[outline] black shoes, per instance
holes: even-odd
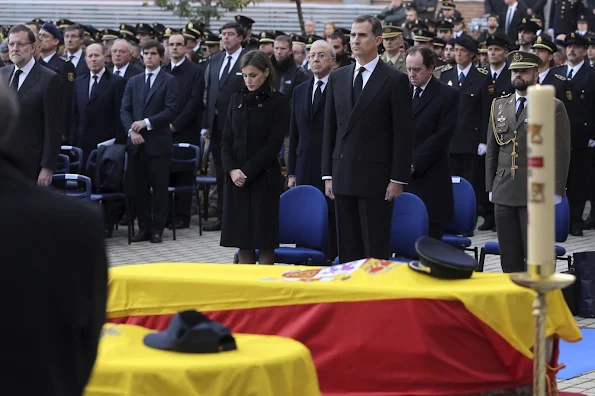
[[[221,229],[221,222],[219,221],[217,221],[213,223],[208,225],[203,226],[203,230],[208,232],[215,231],[220,231]]]
[[[151,236],[148,230],[141,229],[136,235],[132,237],[131,242],[138,242],[149,241],[151,238]]]
[[[161,243],[162,241],[162,233],[158,232],[156,232],[152,234],[150,240],[151,243]]]

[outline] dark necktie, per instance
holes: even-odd
[[[393,64],[392,60],[389,60],[387,64],[391,66],[393,66]]]
[[[171,71],[172,74],[178,73],[177,72],[179,68],[177,65],[173,67]]]
[[[313,103],[313,107],[316,108],[317,108],[322,96],[322,88],[323,82],[324,81],[320,80],[317,82],[317,86],[314,94]]]
[[[521,114],[525,107],[525,103],[526,99],[525,97],[519,97],[518,102],[519,100],[518,110],[517,108],[516,116],[517,122],[521,115]]]
[[[114,75],[120,76],[120,70],[116,70],[114,73]]]
[[[493,81],[495,82],[497,79],[497,74],[495,71],[493,74]]]
[[[20,75],[22,74],[22,70],[18,69],[16,69],[14,74],[13,79],[10,85],[10,86],[15,92],[18,91],[19,81]]]
[[[91,89],[90,94],[90,98],[94,96],[96,92],[98,83],[98,77],[99,76],[95,75],[93,77],[94,82]]]
[[[153,74],[152,73],[148,73],[146,77],[146,80],[144,88],[144,92],[145,100],[149,97],[148,96],[151,86],[151,78]]]
[[[358,69],[356,78],[355,79],[353,89],[353,100],[354,104],[358,102],[357,101],[363,89],[363,78],[362,73],[366,70],[363,66]]]
[[[459,86],[462,86],[463,82],[464,84],[465,76],[463,72],[462,71],[459,76]]]
[[[420,99],[422,91],[424,91],[419,87],[415,87],[413,100],[413,104],[414,108],[418,103]]]
[[[572,79],[573,75],[573,69],[570,69],[570,72],[568,74],[567,79],[570,79],[568,80]]]
[[[227,61],[224,69],[219,81],[219,88],[221,89],[224,85],[228,77],[230,71],[230,67],[232,56],[227,56]]]

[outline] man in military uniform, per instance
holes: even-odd
[[[527,235],[527,177],[528,173],[527,160],[527,88],[536,83],[539,74],[538,70],[541,60],[537,55],[528,52],[516,51],[509,54],[512,83],[515,93],[493,100],[489,122],[486,159],[486,188],[494,205],[502,269],[505,273],[525,271]],[[561,196],[565,195],[565,191],[570,159],[570,124],[565,107],[561,101],[555,99],[556,126],[555,135],[556,163],[555,168],[556,179],[555,188],[556,201],[561,201]]]
[[[454,25],[449,21],[445,20],[441,20],[437,22],[436,27],[437,33],[437,37],[441,38],[447,41],[451,39],[452,37]]]
[[[518,40],[519,50],[526,52],[532,52],[531,49],[533,43],[537,32],[540,28],[539,25],[528,18],[523,18],[517,29],[518,31]]]
[[[585,204],[589,194],[588,166],[589,150],[589,140],[595,140],[594,128],[595,124],[595,77],[589,64],[585,59],[588,43],[586,38],[573,32],[567,35],[564,42],[567,58],[567,65],[555,68],[553,72],[564,77],[568,80],[566,89],[567,109],[571,122],[572,137],[571,141],[572,151],[568,181],[568,197],[570,208],[570,233],[574,236],[582,236],[583,221],[582,217]]]
[[[577,17],[583,6],[582,2],[574,0],[553,0],[550,10],[550,27],[553,28],[556,36],[560,34],[567,34],[575,31]]]
[[[432,40],[433,46],[433,50],[436,56],[435,62],[436,66],[437,67],[442,68],[445,64],[446,66],[446,61],[443,60],[443,55],[446,44],[446,41],[443,39],[437,37]]]
[[[532,47],[533,51],[542,61],[538,69],[539,73],[538,80],[538,84],[545,85],[553,85],[556,90],[556,97],[567,105],[566,90],[567,83],[565,77],[552,72],[550,68],[553,63],[554,52],[557,52],[557,46],[550,40],[548,36],[544,35],[545,36],[538,36]]]
[[[433,45],[432,41],[436,36],[436,35],[428,30],[422,29],[421,29],[414,32],[413,41],[414,39],[414,45],[419,46],[423,46],[433,50]]]
[[[244,29],[245,34],[244,37],[244,41],[242,45],[246,50],[249,50],[258,48],[258,42],[255,43],[251,41],[252,35],[252,27],[255,22],[254,20],[248,17],[241,15],[235,15],[235,21],[241,25]]]
[[[510,70],[508,68],[507,59],[509,43],[506,37],[499,35],[491,35],[487,37],[486,45],[488,50],[489,74],[491,78],[488,88],[493,99],[494,98],[512,93],[514,91],[512,87]]]
[[[381,60],[401,71],[406,73],[405,56],[401,53],[400,48],[403,44],[403,28],[395,26],[385,26],[382,33],[383,43],[385,50],[381,57]]]
[[[439,20],[443,19],[453,23],[455,19],[463,19],[461,14],[456,8],[456,4],[452,1],[447,0],[442,2],[442,7],[438,13],[437,18]]]
[[[188,48],[196,53],[200,53],[201,39],[206,28],[205,24],[199,21],[192,21],[187,23],[185,27],[186,31],[185,37],[187,38],[188,44]]]
[[[464,30],[465,26],[464,25],[464,20],[461,16],[461,18],[454,18],[452,24],[453,22],[453,29],[452,38],[457,39],[455,38],[461,37],[461,36],[466,34]]]
[[[488,56],[488,50],[486,42],[484,41],[479,44],[478,49],[478,55],[476,59],[477,67],[486,69],[490,67]],[[447,46],[445,49],[445,54],[448,47],[448,43],[447,42]],[[447,63],[449,63],[448,60],[447,58]]]
[[[287,35],[283,32],[276,33],[278,32],[274,30],[272,31],[264,31],[260,33],[259,44],[259,50],[263,52],[271,58],[274,54],[274,44],[275,38],[279,35]]]

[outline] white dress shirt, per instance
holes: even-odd
[[[130,63],[127,63],[127,64],[118,69],[115,65],[113,69],[113,74],[118,75],[123,78],[126,72],[128,67],[129,67]],[[118,74],[116,74],[116,70],[117,71],[121,72]]]
[[[70,54],[68,53],[66,57],[69,59],[70,59],[71,55],[74,55],[72,59],[70,60],[71,62],[74,66],[76,68],[78,64],[81,59],[83,51],[81,47],[76,53],[72,54]]]
[[[227,62],[227,57],[231,55],[231,59],[229,60],[230,64],[229,71],[230,73],[239,58],[242,50],[242,46],[235,52],[231,54],[227,53],[225,53],[223,64],[222,62],[221,68],[219,72],[219,79],[221,79],[223,72],[225,70],[228,60]]]
[[[49,62],[53,56],[54,56],[56,52],[53,52],[52,54],[48,56],[43,58],[44,62],[49,63]]]
[[[473,65],[471,62],[465,69],[460,69],[460,67],[457,63],[457,80],[459,77],[461,72],[464,74],[465,78],[466,78],[470,70]]]
[[[567,73],[565,77],[567,77],[570,73],[571,70],[573,70],[572,74],[572,78],[574,78],[575,77],[577,73],[583,65],[584,64],[584,60],[581,61],[581,62],[576,65],[572,67],[568,64],[567,65]]]
[[[321,92],[324,93],[324,91],[328,83],[329,75],[328,75],[319,80],[315,75],[314,77],[314,81],[312,93],[311,102],[313,103],[318,81],[322,81],[323,83],[321,86]]]
[[[420,94],[419,96],[421,97],[425,91],[426,88],[432,78],[431,76],[423,85],[418,87],[414,87],[413,93],[413,97],[415,97],[415,88],[420,88],[421,90]]]
[[[160,66],[155,69],[156,70],[150,71],[147,69],[145,69],[145,84],[146,82],[148,73],[152,73],[151,79],[150,82],[151,89],[160,71]],[[146,128],[147,130],[151,130],[153,129],[151,124],[148,118],[145,118],[144,120],[146,124]]]
[[[547,76],[550,70],[551,69],[548,69],[541,73],[540,72],[538,78],[538,82],[539,84],[543,84],[543,82]]]
[[[171,69],[173,72],[173,70],[176,66],[180,66],[186,59],[187,58],[183,57],[182,60],[181,60],[177,63],[175,63],[173,59],[170,61],[171,65]]]
[[[95,82],[94,78],[93,78],[95,74],[92,72],[90,72],[89,92],[89,95],[91,95],[92,86],[93,86]],[[101,69],[102,70],[98,73],[97,74],[97,83],[99,84],[100,81],[105,72],[105,67]]]
[[[493,77],[495,72],[496,76],[496,79],[500,76],[503,71],[503,70],[506,66],[506,63],[504,63],[500,69],[496,70],[493,69],[491,65],[490,68],[490,77],[494,78]]]
[[[519,98],[523,97],[525,100],[524,107],[526,108],[528,104],[527,96],[523,96],[518,94],[518,93],[519,92],[515,93],[516,101],[515,112],[518,111],[520,103]]]
[[[19,69],[22,71],[22,72],[19,77],[18,85],[17,90],[21,87],[26,78],[35,64],[35,60],[36,59],[32,58],[31,59],[24,67]],[[15,66],[15,68],[12,77],[11,75],[11,80],[8,85],[12,84],[13,79],[16,72],[19,68]]]

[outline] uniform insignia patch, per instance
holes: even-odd
[[[74,81],[75,76],[74,72],[69,72],[67,76],[69,81],[72,82]]]
[[[488,73],[488,71],[487,70],[482,68],[478,68],[477,70],[481,73],[485,75],[489,74]]]
[[[556,77],[562,81],[566,81],[566,78],[563,76],[556,74],[554,74],[555,76]]]

